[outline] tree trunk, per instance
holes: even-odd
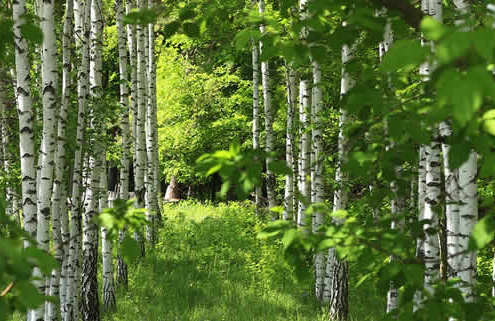
[[[294,193],[294,179],[296,176],[294,149],[295,143],[294,131],[295,131],[294,117],[297,97],[296,80],[294,69],[291,65],[286,63],[287,95],[287,113],[286,146],[286,160],[287,166],[291,168],[292,172],[291,174],[286,175],[285,186],[284,205],[283,220],[292,220],[294,215],[294,204],[295,200]]]
[[[253,78],[253,126],[252,130],[253,134],[253,150],[256,151],[260,149],[260,127],[259,104],[260,100],[259,93],[260,72],[260,68],[259,57],[260,53],[259,42],[252,40],[252,56]],[[260,213],[260,209],[262,205],[262,185],[255,187],[255,199],[256,211],[259,216]],[[254,6],[257,0],[253,0],[253,4]]]
[[[338,258],[334,250],[330,248],[329,257],[329,261],[332,266],[327,268],[332,274],[331,279],[330,304],[330,320],[348,320],[348,263],[344,260]],[[338,164],[336,170],[336,176],[335,180],[338,186],[334,193],[334,198],[333,211],[345,210],[348,205],[348,176],[344,169],[348,159],[349,143],[345,128],[348,122],[347,110],[341,109],[339,120],[338,153]],[[345,67],[348,62],[352,59],[353,51],[348,45],[344,45],[342,49],[342,62],[341,97],[347,94],[352,87],[354,82],[350,77]],[[334,220],[334,224],[342,224],[342,220]],[[343,25],[345,28],[346,24],[344,21]]]
[[[84,208],[83,225],[83,256],[82,279],[82,302],[81,317],[83,321],[100,321],[98,293],[97,272],[98,244],[98,228],[93,219],[97,215],[99,199],[101,173],[102,165],[101,155],[105,155],[105,150],[96,133],[105,131],[105,124],[97,116],[99,111],[97,108],[101,105],[102,87],[102,37],[103,25],[101,8],[102,4],[100,0],[93,0],[91,3],[91,30],[90,37],[91,41],[90,58],[90,96],[92,108],[89,120],[89,127],[94,133],[90,139],[90,146],[92,146],[92,150],[89,154],[87,185]]]
[[[478,220],[477,185],[477,153],[471,149],[468,160],[459,167],[459,194],[460,198],[459,213],[459,220],[458,253],[462,253],[458,259],[458,269],[456,275],[461,279],[460,288],[467,302],[473,302],[475,297],[474,287],[476,286],[477,262],[477,251],[469,251],[469,238],[474,227]]]
[[[440,208],[441,178],[441,171],[440,144],[436,135],[430,144],[426,146],[425,150],[426,158],[426,191],[425,202],[424,219],[431,221],[424,225],[425,238],[424,247],[425,276],[424,285],[427,291],[433,294],[433,285],[439,278],[440,256],[439,258],[440,250],[437,232],[438,228],[438,212]]]
[[[299,202],[297,224],[301,228],[310,228],[306,225],[307,221],[305,214],[307,203],[311,201],[311,182],[309,181],[310,173],[311,142],[310,121],[310,98],[309,81],[306,79],[301,79],[300,84],[300,100],[299,104],[300,124],[300,164],[299,169],[300,183],[300,187],[299,191],[302,198]]]
[[[85,126],[86,100],[88,93],[89,43],[89,38],[90,4],[82,0],[75,0],[74,5],[74,39],[78,55],[81,60],[75,65],[79,66],[77,74],[77,86],[78,106],[77,115],[76,142],[72,179],[71,212],[69,262],[70,267],[68,275],[68,286],[65,313],[66,313],[64,320],[69,321],[75,321],[79,320],[79,309],[78,305],[80,289],[79,285],[81,272],[81,234],[82,230],[81,223],[81,199],[82,177],[83,151]]]
[[[265,60],[261,60],[261,70],[263,94],[263,101],[265,117],[265,123],[266,141],[265,150],[267,154],[266,164],[267,168],[266,176],[267,178],[267,185],[268,205],[270,209],[277,205],[276,198],[276,193],[275,189],[276,179],[270,164],[273,160],[272,152],[275,152],[275,137],[273,131],[273,126],[275,113],[272,106],[272,92],[270,88],[269,62]],[[265,13],[265,4],[264,0],[259,0],[259,13],[263,16]],[[265,25],[261,24],[260,27],[261,34],[265,34],[266,30]],[[260,44],[260,53],[263,54],[263,46],[261,41]],[[273,220],[277,218],[276,212],[271,214]]]
[[[323,110],[322,91],[322,81],[321,68],[318,62],[313,61],[312,65],[313,69],[313,92],[312,96],[313,116],[313,123],[312,138],[314,154],[313,162],[314,174],[312,181],[312,194],[314,194],[313,202],[320,204],[324,202],[325,194],[324,188],[323,169],[324,150],[322,129],[323,125],[320,116]],[[317,298],[320,302],[323,298],[325,271],[325,252],[318,252],[315,257],[315,275],[316,279],[315,292]],[[325,214],[320,211],[316,211],[314,215],[314,232],[319,234],[319,230],[325,222]]]
[[[21,31],[26,11],[26,4],[25,0],[13,1],[13,27],[15,54],[15,61],[17,84],[17,104],[19,119],[19,140],[21,163],[22,198],[23,222],[24,229],[32,239],[36,238],[37,223],[36,219],[37,211],[37,200],[35,158],[34,152],[33,117],[33,108],[30,93],[30,76],[29,53],[28,42],[22,35]],[[28,321],[31,321],[31,314],[35,311],[28,311]],[[29,240],[24,242],[25,247],[29,246]]]
[[[64,244],[62,238],[62,230],[61,223],[67,224],[64,227],[64,232],[67,232],[68,219],[68,213],[61,211],[67,209],[66,202],[66,193],[62,191],[67,188],[64,177],[65,172],[65,146],[67,118],[70,100],[71,54],[70,50],[72,35],[73,0],[67,0],[64,25],[63,30],[63,46],[62,53],[63,57],[62,96],[61,106],[58,119],[55,162],[55,169],[53,185],[52,210],[52,228],[53,246],[55,250],[55,257],[61,266],[64,267],[64,256],[67,257],[69,253],[64,253]],[[61,270],[55,269],[52,273],[50,288],[50,295],[55,297],[59,296],[65,300],[65,294],[61,295],[60,286]],[[47,308],[47,321],[56,320],[60,320],[60,311],[59,306],[49,301]]]
[[[116,310],[116,303],[114,281],[113,270],[114,272],[113,259],[113,241],[109,236],[106,228],[101,227],[102,260],[102,266],[103,270],[102,274],[103,286],[103,307],[102,305],[103,312],[112,312]],[[106,165],[106,161],[104,158],[102,166],[100,186],[99,211],[101,213],[105,208],[113,206],[115,192],[111,191],[112,199],[109,199],[108,194],[108,183]]]
[[[120,85],[120,102],[122,110],[121,120],[122,136],[122,150],[120,174],[120,198],[124,200],[129,200],[129,176],[131,156],[131,142],[132,138],[130,133],[129,122],[129,114],[130,110],[128,81],[129,83],[128,66],[129,56],[127,50],[127,36],[125,27],[123,22],[124,12],[124,7],[123,0],[115,0],[115,12],[117,27],[117,35],[119,59]],[[117,283],[127,287],[127,267],[119,252],[117,255]],[[119,243],[121,241],[124,231],[119,231]],[[135,90],[131,95],[131,99],[135,98]],[[133,70],[132,65],[136,63],[131,61],[131,73]],[[102,238],[105,236],[102,230]],[[132,33],[129,38],[132,40]],[[131,29],[131,24],[127,28]],[[130,0],[128,4],[130,7]]]
[[[159,211],[157,193],[158,172],[157,147],[157,141],[155,140],[157,136],[157,121],[156,98],[156,69],[154,43],[155,38],[154,33],[154,24],[148,24],[148,73],[148,99],[146,121],[147,161],[147,177],[148,182],[147,189],[147,219],[149,224],[146,229],[146,237],[148,242],[153,246],[156,240],[156,216]],[[148,6],[151,8],[153,4],[153,0],[148,0]]]
[[[146,117],[147,95],[147,76],[146,43],[146,33],[143,25],[136,25],[137,45],[137,74],[138,86],[137,90],[138,104],[138,110],[136,124],[135,144],[136,148],[135,177],[135,194],[137,198],[137,207],[141,208],[145,208],[145,198],[146,192],[145,179],[147,159],[146,148]],[[144,256],[144,241],[139,233],[135,233],[136,239],[140,242],[143,256]],[[138,0],[138,8],[140,9],[144,8],[144,0]]]

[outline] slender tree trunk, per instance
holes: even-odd
[[[102,12],[102,4],[100,0],[93,0],[91,3],[91,30],[90,37],[91,41],[90,58],[90,89],[91,103],[92,107],[89,127],[93,130],[94,134],[90,137],[90,145],[94,147],[92,151],[89,155],[88,172],[88,185],[85,198],[83,222],[83,256],[82,279],[82,304],[81,315],[83,321],[96,321],[100,320],[100,316],[98,294],[97,271],[98,245],[98,227],[92,220],[97,214],[99,198],[101,173],[102,163],[100,155],[105,155],[105,151],[100,140],[97,137],[97,133],[105,130],[105,125],[98,116],[102,93],[102,34],[103,29]]]
[[[450,124],[446,122],[442,122],[439,127],[439,131],[442,138],[442,145],[443,163],[445,182],[445,209],[446,221],[447,253],[447,275],[449,279],[453,278],[457,278],[459,242],[459,199],[458,182],[459,174],[458,169],[451,169],[449,163],[451,146],[444,142],[446,142],[452,134],[452,130]]]
[[[331,269],[332,273],[331,281],[330,308],[330,320],[348,320],[348,265],[347,261],[338,258],[334,250],[329,258],[333,260]],[[334,193],[334,204],[333,211],[344,210],[348,207],[348,176],[344,169],[348,159],[349,143],[345,128],[348,122],[347,110],[341,109],[340,111],[339,123],[338,152],[339,158],[338,165],[336,169],[336,176],[335,180],[338,185]],[[341,92],[341,96],[346,95],[353,85],[354,81],[350,77],[346,69],[346,65],[352,58],[353,54],[352,50],[348,45],[344,45],[342,49],[342,61],[343,65],[342,69]],[[342,224],[342,220],[335,220],[335,224]],[[345,28],[346,23],[342,24]]]
[[[260,68],[259,57],[260,53],[259,42],[252,40],[252,56],[253,78],[253,126],[252,130],[253,134],[253,150],[258,151],[260,148],[260,126],[259,105],[260,99],[259,94],[260,72]],[[256,211],[259,216],[260,211],[262,200],[262,186],[255,186],[255,197]],[[253,0],[253,5],[256,5],[256,0]]]
[[[158,178],[157,174],[158,170],[157,150],[157,141],[154,140],[157,136],[157,121],[156,98],[156,69],[154,43],[155,38],[154,33],[154,24],[149,24],[148,28],[148,104],[146,122],[147,128],[146,135],[147,145],[146,143],[148,161],[147,166],[147,175],[148,179],[147,194],[148,207],[147,218],[150,225],[147,228],[146,233],[147,241],[153,245],[156,240],[156,216],[159,211],[157,193],[157,184]],[[151,9],[153,5],[153,0],[148,0],[148,5]]]
[[[38,247],[48,253],[49,247],[49,235],[51,204],[51,199],[53,188],[54,160],[56,142],[55,138],[56,134],[56,120],[55,116],[57,112],[56,98],[57,78],[57,64],[56,39],[54,27],[54,4],[53,0],[44,0],[42,4],[41,17],[41,30],[43,31],[42,56],[42,94],[43,116],[43,128],[39,159],[40,167],[38,179],[39,180],[38,193],[37,219],[38,223],[37,232],[37,239]],[[47,293],[47,285],[48,279],[44,278],[39,268],[35,267],[33,275],[39,280],[35,281],[39,290],[43,293]],[[45,319],[45,305],[41,305],[34,313],[33,320]],[[59,229],[59,224],[53,228]],[[59,231],[54,232],[59,237]],[[57,241],[61,240],[57,237]]]
[[[294,180],[296,171],[294,166],[295,162],[294,149],[295,144],[294,129],[295,131],[294,117],[297,97],[295,72],[293,68],[290,64],[286,64],[287,94],[287,113],[286,146],[286,160],[287,166],[291,168],[292,172],[291,174],[286,175],[285,186],[284,205],[283,220],[293,220],[294,211]]]
[[[22,198],[23,222],[24,229],[32,239],[36,238],[37,223],[36,219],[37,211],[37,203],[36,178],[33,127],[33,108],[30,94],[31,90],[29,72],[29,50],[27,41],[22,35],[21,30],[24,23],[24,16],[26,13],[26,4],[25,0],[13,1],[13,27],[15,54],[15,58],[17,85],[17,104],[19,119],[19,133],[21,165]],[[31,317],[32,311],[28,311],[28,321],[31,321]],[[26,240],[24,244],[27,248],[31,243]]]
[[[126,200],[129,198],[129,178],[130,156],[130,146],[131,140],[129,128],[129,92],[128,83],[129,79],[127,65],[128,67],[128,56],[126,46],[126,32],[123,20],[124,13],[123,0],[115,0],[115,13],[117,25],[119,62],[120,86],[120,103],[122,111],[121,119],[122,137],[122,150],[120,174],[120,198]]]
[[[101,227],[102,258],[102,264],[103,272],[102,276],[103,284],[103,307],[102,305],[103,312],[112,312],[116,310],[116,303],[114,281],[113,270],[114,272],[113,257],[113,241],[109,236],[106,228]],[[100,191],[99,208],[100,214],[106,207],[112,207],[114,198],[113,196],[111,201],[108,196],[108,184],[106,160],[103,158],[100,185]],[[116,194],[112,190],[112,195]]]
[[[475,297],[474,288],[476,284],[477,266],[477,252],[469,249],[469,238],[478,220],[477,185],[477,153],[471,150],[467,161],[460,166],[459,171],[459,194],[460,198],[459,215],[459,234],[458,253],[462,253],[458,259],[458,267],[457,274],[461,281],[460,288],[467,302],[473,302]]]
[[[68,253],[64,253],[64,245],[62,237],[62,230],[61,223],[66,224],[63,229],[67,234],[68,214],[62,211],[67,209],[66,202],[66,193],[62,191],[67,188],[64,177],[65,169],[65,153],[66,125],[69,105],[70,101],[71,55],[70,48],[72,36],[72,32],[73,0],[67,0],[64,25],[63,30],[63,59],[62,94],[61,108],[58,116],[57,137],[57,148],[55,158],[55,171],[53,185],[52,210],[52,227],[53,245],[55,249],[55,257],[64,270],[64,257],[68,258]],[[61,294],[60,288],[61,270],[55,269],[52,273],[50,288],[50,296],[56,297],[60,295],[61,299],[61,303],[60,307],[62,307],[62,297],[65,301],[65,294]],[[60,320],[60,310],[58,306],[50,302],[47,307],[47,313],[48,321]]]
[[[129,200],[129,175],[131,155],[131,142],[132,138],[130,134],[129,125],[129,118],[130,106],[128,97],[129,95],[129,89],[128,84],[129,80],[128,69],[127,70],[129,56],[127,51],[126,42],[126,30],[123,22],[124,10],[123,0],[115,0],[115,7],[117,26],[118,39],[119,59],[120,85],[120,102],[122,110],[121,120],[122,136],[122,151],[120,175],[120,198],[124,200]],[[117,259],[117,283],[121,284],[127,287],[127,266],[118,252]],[[123,231],[119,231],[119,243],[123,237]],[[135,100],[135,91],[131,95]],[[131,62],[131,66],[135,65],[135,62]],[[132,34],[130,33],[130,40],[132,40]],[[102,230],[102,238],[105,236]],[[127,28],[131,29],[131,24]],[[127,3],[130,7],[130,2]],[[131,72],[134,69],[131,67]]]
[[[301,79],[300,84],[300,102],[299,106],[301,135],[300,140],[300,166],[299,170],[300,180],[300,194],[303,199],[299,202],[297,224],[301,228],[310,228],[306,225],[307,221],[305,213],[307,206],[307,202],[310,202],[311,192],[311,182],[309,181],[310,173],[311,142],[310,121],[310,98],[309,81],[306,79]]]
[[[135,160],[137,156],[136,149],[137,149],[136,138],[137,132],[136,127],[138,107],[137,88],[138,88],[137,79],[137,62],[136,25],[127,25],[127,41],[129,61],[131,85],[130,88],[130,102],[129,107],[133,114],[132,137],[129,134],[129,140],[133,138],[134,140],[134,151],[133,156]],[[128,273],[127,266],[119,252],[117,259],[117,283],[127,288],[128,282]],[[129,13],[135,6],[134,0],[130,0],[126,2],[126,13]],[[130,198],[128,192],[126,194],[121,188],[121,198],[126,199]],[[124,231],[119,231],[119,243],[122,242],[124,235]],[[134,166],[134,179],[136,174]],[[122,182],[121,185],[124,186],[125,182]],[[129,153],[131,153],[130,148],[129,149]],[[126,191],[129,191],[128,187]],[[131,159],[129,159],[130,164]],[[129,145],[131,144],[130,140]]]
[[[74,321],[79,320],[79,308],[78,306],[80,289],[79,284],[81,272],[81,235],[82,231],[81,222],[81,213],[82,209],[81,200],[83,156],[83,150],[86,113],[86,104],[88,92],[89,44],[89,28],[88,23],[90,15],[90,1],[86,2],[83,0],[74,0],[74,20],[75,24],[74,35],[74,39],[78,56],[77,87],[78,106],[77,113],[76,143],[72,179],[71,211],[70,232],[68,286],[64,321]]]
[[[137,202],[136,206],[143,208],[145,207],[145,198],[146,192],[145,179],[147,159],[146,148],[146,117],[147,95],[147,69],[145,29],[143,25],[136,25],[137,45],[137,75],[138,85],[137,89],[138,105],[138,110],[136,124],[135,144],[136,148],[135,177],[135,194],[137,198]],[[144,242],[139,233],[135,233],[136,239],[140,242],[142,250],[142,254],[144,257]],[[142,9],[145,5],[143,0],[138,0],[138,8]]]
[[[313,201],[320,204],[324,202],[325,196],[323,174],[323,159],[324,151],[322,129],[323,125],[320,116],[323,110],[322,91],[322,79],[321,68],[318,62],[314,61],[312,62],[313,72],[313,92],[312,96],[313,114],[313,127],[312,136],[314,155],[313,163],[314,171],[314,175],[312,181],[312,191],[314,195]],[[323,298],[325,271],[325,252],[316,253],[315,262],[315,269],[316,279],[315,292],[317,298],[320,302]],[[314,232],[319,234],[319,230],[325,222],[325,214],[318,210],[314,215]]]
[[[152,188],[154,189],[152,202],[155,209],[155,230],[154,241],[156,241],[157,235],[157,224],[161,224],[162,222],[159,203],[159,166],[158,143],[158,132],[157,109],[157,92],[156,83],[157,67],[155,47],[155,24],[149,24],[149,59],[150,63],[149,96],[152,106],[152,133],[153,131],[152,143],[153,151],[152,149],[153,179]],[[148,5],[151,10],[153,10],[154,0],[148,0]]]
[[[273,160],[272,154],[275,150],[275,137],[273,131],[273,126],[275,114],[272,104],[272,92],[270,88],[270,79],[269,62],[265,60],[261,60],[261,70],[263,94],[263,101],[265,117],[265,123],[266,141],[265,150],[267,154],[266,164],[267,168],[266,177],[267,175],[267,185],[268,205],[270,209],[277,205],[275,188],[276,180],[270,164]],[[265,13],[265,0],[259,0],[259,13],[264,16]],[[263,35],[266,31],[265,25],[261,24],[259,29]],[[260,41],[260,53],[263,53],[263,46]],[[272,219],[276,219],[277,215],[272,212]]]
[[[473,302],[475,298],[474,286],[476,286],[477,268],[477,251],[469,251],[469,239],[474,227],[478,220],[477,181],[477,154],[475,150],[471,150],[467,161],[462,164],[458,170],[458,181],[459,185],[454,187],[459,194],[459,204],[455,209],[459,211],[458,216],[453,223],[458,225],[454,232],[458,232],[456,240],[456,252],[454,256],[455,272],[454,276],[461,279],[460,288],[467,302]],[[470,4],[465,0],[454,0],[454,4],[458,13],[461,17],[455,23],[462,24],[465,20],[461,16],[469,14]]]
[[[69,283],[70,263],[69,258],[70,246],[69,248],[70,240],[69,217],[68,204],[67,200],[68,196],[68,192],[67,189],[62,189],[61,194],[61,201],[60,208],[61,218],[60,216],[61,228],[62,252],[63,253],[62,260],[60,275],[60,298],[61,320],[66,320],[68,299],[69,299],[68,294]]]
[[[424,284],[427,291],[433,294],[433,285],[439,278],[440,256],[440,250],[437,232],[438,226],[438,213],[440,205],[441,167],[440,144],[436,135],[430,144],[425,147],[426,160],[426,191],[425,202],[424,219],[431,221],[424,225],[425,239],[424,245],[425,275],[425,279]],[[430,229],[436,231],[432,233]]]

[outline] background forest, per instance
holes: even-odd
[[[0,189],[0,320],[54,321],[139,320],[495,320],[494,188],[495,162],[495,2],[465,0],[59,0],[0,0]]]

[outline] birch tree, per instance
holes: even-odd
[[[156,217],[159,210],[157,195],[158,172],[157,137],[157,116],[156,93],[156,73],[154,24],[149,24],[148,27],[148,76],[148,99],[146,119],[147,131],[146,129],[147,167],[148,186],[146,190],[147,192],[147,218],[150,225],[147,226],[147,242],[154,244],[156,237]],[[148,0],[148,7],[152,8],[153,4],[153,0]]]
[[[81,220],[81,197],[82,179],[83,149],[86,115],[86,104],[88,91],[89,45],[89,27],[87,22],[90,18],[91,2],[82,0],[74,0],[74,41],[79,60],[77,75],[77,111],[76,146],[74,158],[72,181],[70,236],[69,261],[68,284],[64,321],[74,321],[79,319],[79,310],[77,307],[79,300],[79,277],[81,273],[81,235],[82,231]]]
[[[433,131],[432,141],[425,146],[426,166],[426,186],[425,199],[424,218],[430,222],[424,225],[425,239],[423,246],[424,246],[425,277],[424,282],[425,289],[431,294],[433,293],[433,286],[439,278],[440,254],[440,248],[437,234],[438,226],[438,214],[440,201],[441,185],[441,154],[440,156],[441,145],[439,141],[436,127]],[[442,7],[441,2],[431,0],[426,5],[429,15],[441,21],[442,17]],[[428,81],[431,70],[431,66],[425,65],[423,71],[420,70],[425,81]],[[422,5],[423,10],[425,5]]]
[[[295,148],[295,125],[294,118],[296,110],[297,97],[296,78],[295,72],[291,64],[286,63],[286,77],[287,99],[287,106],[286,151],[286,163],[291,169],[291,173],[286,176],[285,184],[284,205],[283,220],[292,220],[294,215],[294,207],[295,199],[294,195],[295,179],[297,182],[296,167],[295,165],[296,161],[294,146]]]
[[[55,251],[55,257],[61,266],[65,278],[66,272],[68,255],[64,255],[64,247],[66,251],[62,237],[62,230],[66,233],[65,237],[67,241],[68,221],[68,214],[61,210],[67,209],[66,202],[66,194],[65,190],[67,187],[65,181],[65,146],[67,118],[70,100],[71,66],[71,50],[73,5],[73,0],[66,0],[65,19],[63,28],[62,49],[62,60],[63,70],[61,94],[62,92],[61,104],[58,119],[55,161],[55,168],[53,184],[52,203],[52,232],[53,244]],[[50,287],[50,296],[58,297],[61,293],[60,288],[61,271],[55,269],[52,273]],[[60,319],[60,312],[57,306],[53,303],[49,302],[47,308],[47,321]],[[65,300],[65,293],[60,295],[61,301]],[[65,224],[62,229],[61,223]]]
[[[146,118],[147,96],[147,85],[146,34],[144,26],[137,24],[136,29],[137,55],[137,116],[136,121],[135,144],[136,161],[135,162],[135,194],[137,198],[137,202],[136,206],[141,208],[145,207],[145,198],[146,192],[145,179],[147,159],[146,146]],[[141,244],[143,257],[144,255],[144,243],[138,233],[134,234]],[[143,9],[145,5],[144,0],[138,0],[137,5],[139,9]]]
[[[27,41],[22,34],[21,29],[25,23],[26,5],[25,0],[13,1],[13,31],[15,51],[15,61],[17,85],[17,104],[19,120],[19,141],[21,164],[22,200],[23,222],[24,229],[31,238],[36,239],[37,222],[36,219],[37,209],[36,175],[33,128],[33,122],[34,112],[30,95],[31,89],[29,71],[29,50]],[[34,311],[28,311],[27,321],[32,321],[31,315]],[[24,246],[29,247],[29,241],[25,240]]]
[[[101,231],[102,257],[102,264],[103,296],[102,294],[103,302],[103,307],[102,305],[103,312],[111,312],[116,310],[116,303],[114,282],[114,278],[113,274],[114,270],[113,261],[113,241],[109,236],[106,228],[102,226]],[[108,205],[113,204],[115,194],[112,190],[112,198],[110,201],[108,194],[108,190],[109,190],[105,156],[102,157],[102,167],[100,181],[99,207],[99,211],[101,214],[106,207],[112,207]]]
[[[260,66],[259,59],[260,51],[259,42],[252,40],[252,57],[253,79],[253,126],[252,130],[253,136],[253,150],[260,150],[260,126],[259,105],[260,99],[259,94],[260,72]],[[256,210],[258,214],[261,207],[262,195],[262,191],[261,186],[255,186],[255,198]],[[252,2],[254,6],[257,0],[253,0]]]
[[[474,149],[470,149],[468,158],[460,167],[458,171],[458,188],[453,182],[452,184],[458,194],[459,200],[459,205],[454,209],[459,211],[451,215],[453,221],[450,225],[458,224],[453,233],[454,237],[453,242],[456,246],[455,251],[453,255],[454,273],[453,277],[460,277],[460,289],[464,296],[466,302],[473,302],[475,297],[474,288],[476,286],[477,264],[477,252],[469,249],[469,239],[474,228],[478,220],[477,180],[478,155]],[[469,3],[464,0],[455,0],[454,4],[458,13],[461,17],[469,13]],[[464,19],[459,19],[456,24],[462,24]]]
[[[103,29],[102,12],[102,4],[100,0],[93,0],[91,3],[91,9],[90,14],[91,18],[90,49],[90,91],[91,113],[89,119],[89,127],[92,132],[90,139],[90,143],[93,149],[89,154],[87,185],[85,197],[83,224],[83,255],[82,278],[82,303],[81,316],[83,321],[91,321],[100,320],[97,277],[98,237],[98,230],[96,225],[93,221],[98,209],[102,161],[101,158],[105,151],[101,143],[97,138],[96,134],[105,128],[98,116],[101,111],[102,83],[101,73],[102,63],[102,33]]]
[[[332,284],[325,284],[325,287],[330,286],[330,320],[347,320],[349,308],[348,303],[348,263],[344,260],[338,258],[334,249],[330,249],[328,254],[327,273],[332,273],[330,278]],[[346,128],[348,121],[348,116],[347,111],[341,108],[339,119],[338,152],[338,161],[335,180],[338,185],[334,193],[334,198],[333,211],[345,210],[348,205],[348,175],[345,171],[345,166],[348,160],[349,140],[346,133]],[[341,96],[346,95],[353,85],[354,81],[346,70],[346,65],[353,57],[353,49],[346,44],[342,48],[342,63]],[[343,223],[341,219],[337,219],[333,222],[338,225]],[[343,22],[343,28],[347,24]]]
[[[120,101],[122,112],[121,117],[122,139],[122,149],[120,175],[120,198],[124,200],[129,200],[129,186],[130,156],[131,137],[129,125],[129,114],[130,110],[129,95],[129,78],[128,65],[129,57],[126,45],[126,30],[123,22],[124,8],[123,0],[115,0],[115,11],[117,26],[117,35],[119,59],[120,91]],[[117,257],[117,282],[127,285],[127,268],[125,263],[119,254]],[[123,231],[119,231],[119,239],[123,238]],[[131,61],[131,74],[133,70],[132,65],[136,64]],[[135,98],[135,91],[130,96]],[[129,31],[131,41],[133,36]],[[131,29],[131,24],[126,27]],[[129,0],[127,5],[130,6]]]
[[[275,114],[272,104],[272,92],[270,88],[270,77],[269,62],[265,59],[261,59],[261,75],[263,94],[263,101],[265,117],[265,129],[266,135],[265,150],[267,154],[266,164],[267,168],[266,175],[267,185],[268,205],[270,209],[276,206],[275,177],[270,164],[273,160],[273,156],[271,155],[274,151],[275,139],[273,131],[273,125]],[[259,0],[259,13],[263,16],[265,13],[265,0]],[[266,33],[266,26],[262,24],[260,26],[260,31],[262,35]],[[260,53],[263,54],[263,45],[260,41]],[[272,219],[276,218],[275,214],[272,214]]]

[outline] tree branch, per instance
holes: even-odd
[[[423,17],[423,14],[420,9],[415,7],[407,0],[370,0],[374,3],[379,6],[392,10],[398,11],[402,16],[407,24],[415,29],[419,29],[421,21]]]
[[[14,282],[11,282],[2,292],[0,295],[0,297],[2,297],[6,295],[13,287],[14,286]]]

